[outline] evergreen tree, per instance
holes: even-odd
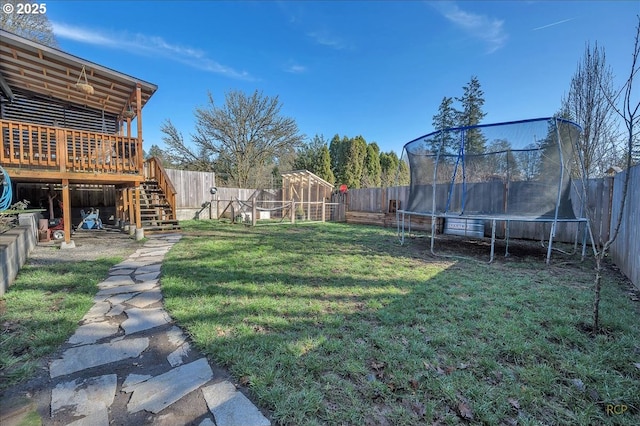
[[[293,163],[293,169],[298,170],[307,170],[315,174],[325,180],[331,183],[336,182],[331,167],[331,157],[324,137],[316,135],[313,140],[299,149],[296,157]]]
[[[482,110],[484,102],[484,95],[477,77],[473,76],[470,81],[463,89],[463,96],[455,99],[461,103],[462,110],[457,112],[458,126],[463,127],[478,125],[486,115]],[[479,129],[473,129],[466,132],[464,144],[465,154],[471,155],[484,153],[486,140]]]
[[[336,183],[335,182],[335,178],[331,168],[331,159],[329,150],[326,144],[324,144],[321,149],[320,153],[319,164],[316,174],[321,178],[332,184]]]
[[[348,139],[346,135],[342,140],[337,133],[332,139],[330,143],[329,148],[331,163],[331,168],[337,183],[342,184],[346,182],[345,173],[346,158],[345,149]]]
[[[356,136],[355,138],[343,140],[343,143],[346,143],[347,149],[345,150],[348,154],[346,159],[344,171],[345,184],[350,188],[360,188],[364,169],[367,150],[367,144],[365,140],[362,136]]]
[[[392,151],[380,154],[381,174],[381,183],[382,187],[409,185],[410,181],[409,170],[407,163],[399,159],[396,153]]]
[[[439,107],[437,114],[433,116],[433,120],[432,125],[435,130],[441,130],[456,127],[456,111],[453,105],[453,99],[450,97],[444,97]],[[457,150],[456,141],[452,133],[448,132],[444,132],[429,141],[428,149],[433,153],[446,154],[457,154],[458,148]]]
[[[381,173],[380,154],[380,150],[377,144],[374,142],[366,146],[367,148],[365,162],[365,168],[362,181],[362,187],[380,187],[381,183]]]

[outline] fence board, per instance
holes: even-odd
[[[215,173],[211,172],[203,172],[169,169],[165,170],[176,190],[176,204],[177,208],[198,208],[204,203],[211,200],[210,188],[215,186]]]
[[[347,197],[347,210],[376,213],[390,213],[389,202],[394,199],[399,209],[404,208],[409,197],[409,185],[400,187],[355,189],[349,190]],[[587,189],[590,202],[590,212],[593,218],[592,222],[595,238],[608,238],[610,217],[609,210],[609,203],[613,178],[607,178],[590,180]],[[510,222],[509,229],[510,238],[537,240],[548,239],[550,231],[550,224],[531,222]],[[485,208],[490,210],[498,207],[490,203],[504,204],[502,189],[493,182],[482,184],[475,183],[472,190],[486,192],[486,197],[481,197],[486,204]],[[575,223],[559,223],[556,230],[555,242],[574,243],[579,224]],[[572,198],[575,202],[576,215],[580,214],[579,207],[582,191],[579,181],[572,189]],[[446,200],[447,184],[438,188],[437,195],[439,201]],[[497,227],[496,234],[497,238],[504,238],[506,225],[502,223]],[[461,200],[454,197],[451,205],[460,207]],[[490,222],[487,222],[486,231],[488,237],[490,230]],[[332,201],[339,202],[335,195]],[[582,225],[580,231],[584,230]]]
[[[636,287],[640,288],[640,191],[636,188],[640,187],[640,165],[636,165],[630,169],[615,176],[613,187],[612,205],[611,214],[611,232],[613,232],[622,203],[622,194],[624,177],[626,173],[631,173],[623,214],[618,236],[611,247],[612,260],[629,279],[633,282]]]

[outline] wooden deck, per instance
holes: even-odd
[[[117,184],[140,181],[143,177],[143,162],[141,141],[137,138],[39,125],[0,119],[2,142],[0,153],[0,165],[8,171],[11,177],[24,181],[39,181],[67,179],[72,183],[103,183],[107,182]]]

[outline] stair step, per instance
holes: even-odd
[[[159,208],[161,209],[165,209],[170,210],[170,205],[166,204],[150,204],[146,205],[144,204],[140,204],[140,209],[144,211],[144,210],[151,211]]]

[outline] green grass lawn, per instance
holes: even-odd
[[[544,265],[544,250],[529,257],[502,258],[491,265],[486,264],[488,249],[478,261],[426,256],[427,240],[415,239],[400,247],[393,229],[327,223],[257,227],[204,221],[182,223],[186,236],[170,251],[163,265],[162,288],[169,313],[190,333],[198,347],[230,371],[239,383],[248,386],[257,403],[269,411],[276,424],[356,424],[395,425],[425,423],[456,424],[463,422],[494,424],[640,424],[640,317],[638,303],[630,300],[628,283],[613,272],[607,274],[602,303],[603,332],[594,337],[584,331],[591,314],[593,273],[589,262],[580,263],[578,258],[555,255],[551,266]]]
[[[122,258],[105,258],[94,261],[72,262],[63,262],[46,265],[34,266],[27,264],[21,269],[15,282],[0,300],[0,391],[29,378],[39,369],[42,358],[56,351],[76,330],[78,323],[93,304],[93,299],[97,291],[97,284],[106,278],[110,267],[120,262]]]

